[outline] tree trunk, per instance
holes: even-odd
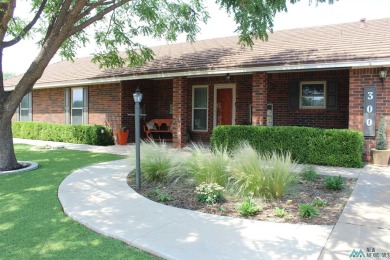
[[[17,169],[21,167],[21,165],[17,162],[14,150],[12,133],[12,129],[11,120],[9,119],[0,118],[0,171],[5,171]]]

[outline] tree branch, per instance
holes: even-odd
[[[3,41],[8,28],[8,22],[12,19],[14,10],[16,5],[16,0],[10,0],[6,2],[1,1],[3,2],[0,3],[0,39],[1,45],[3,45]]]
[[[14,45],[20,41],[32,28],[36,23],[41,15],[47,2],[47,0],[43,0],[40,6],[40,7],[34,17],[29,24],[27,24],[21,33],[16,37],[13,40],[7,41],[3,43],[3,47],[6,48]]]
[[[81,31],[90,25],[97,21],[102,19],[106,14],[127,3],[131,1],[132,0],[121,0],[108,7],[99,13],[79,25],[74,27],[72,31],[70,32],[69,37]]]

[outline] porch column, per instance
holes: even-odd
[[[173,143],[176,148],[183,148],[186,144],[186,131],[187,121],[186,116],[187,106],[186,93],[187,79],[184,77],[173,78],[173,104],[172,108],[173,118]]]
[[[376,86],[377,92],[376,115],[375,133],[377,133],[381,116],[384,115],[388,127],[390,120],[389,111],[390,113],[390,103],[385,101],[390,100],[390,79],[386,80],[383,88],[382,84],[378,75],[381,68],[361,68],[359,69],[350,69],[349,78],[349,129],[351,129],[363,132],[363,127],[364,91],[364,87],[369,86]],[[370,162],[371,160],[371,149],[375,147],[376,136],[374,137],[364,137],[364,145],[363,160]],[[387,141],[390,142],[390,137],[387,133]],[[387,68],[388,72],[389,68]]]
[[[266,125],[266,120],[267,98],[267,77],[266,73],[255,73],[253,74],[252,83],[252,125]]]

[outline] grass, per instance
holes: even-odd
[[[15,148],[18,160],[34,161],[39,163],[39,169],[23,174],[0,176],[0,259],[155,259],[153,256],[131,247],[120,241],[103,236],[92,231],[66,216],[63,212],[57,197],[57,189],[62,180],[69,174],[79,168],[95,163],[123,158],[115,155],[89,153],[80,151],[62,150],[38,151],[30,151],[30,146],[24,145],[16,145]]]
[[[226,187],[228,180],[228,175],[227,166],[229,163],[230,158],[228,153],[226,149],[216,149],[212,152],[207,148],[206,148],[201,145],[193,144],[194,147],[192,151],[192,156],[188,158],[185,164],[186,170],[195,180],[198,185],[202,183],[216,183],[222,187]]]
[[[248,144],[244,142],[233,154],[233,158],[230,165],[231,176],[230,180],[234,192],[243,195],[252,194],[256,197],[260,197],[279,198],[283,196],[288,188],[295,184],[297,179],[297,175],[291,172],[293,164],[290,154],[280,155],[276,153],[268,154],[259,154]]]

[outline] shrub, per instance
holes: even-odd
[[[270,155],[259,155],[249,144],[244,143],[233,153],[233,157],[229,169],[231,173],[230,184],[233,192],[245,195],[250,193],[257,197],[262,196],[274,198],[278,198],[284,195],[285,191],[296,181],[296,174],[291,173],[291,159],[289,154],[281,155],[274,153]]]
[[[227,183],[228,179],[227,165],[230,159],[226,149],[216,149],[212,152],[208,149],[200,145],[193,144],[192,155],[185,164],[186,171],[194,178],[197,184],[204,183],[216,183],[221,186],[225,187]]]
[[[174,198],[170,196],[166,193],[161,193],[163,194],[159,194],[157,197],[157,201],[162,202],[173,201],[174,199]]]
[[[141,156],[140,160],[141,164],[142,177],[145,181],[150,182],[159,182],[161,183],[166,181],[172,176],[175,169],[175,166],[171,158],[171,154],[168,149],[165,143],[158,144],[151,139],[141,143]],[[132,152],[130,156],[131,160],[135,162],[135,153]]]
[[[113,145],[114,143],[111,129],[97,125],[72,125],[58,124],[34,122],[13,122],[12,125],[13,136],[16,138],[22,138],[27,139],[51,141],[84,144],[107,146],[105,145]]]
[[[214,128],[211,138],[211,145],[212,149],[219,147],[226,147],[229,153],[233,151],[243,142],[246,141],[256,150],[260,153],[270,153],[275,151],[279,151],[283,153],[290,153],[293,160],[300,163],[347,167],[363,167],[362,156],[364,139],[362,133],[358,131],[343,129],[321,129],[306,127],[284,126],[269,127],[261,126],[219,126]]]
[[[287,215],[287,211],[285,209],[277,207],[275,207],[274,212],[275,216],[282,218],[286,216]]]
[[[319,176],[316,171],[315,167],[312,165],[305,165],[302,170],[302,178],[307,181],[313,181],[319,178]]]
[[[323,207],[327,206],[327,205],[326,201],[324,201],[320,199],[315,199],[312,204],[314,205],[312,206],[319,207]]]
[[[239,209],[239,213],[244,216],[253,216],[257,214],[261,209],[261,208],[257,206],[252,197],[248,196],[245,201],[240,205]]]
[[[344,188],[344,181],[342,177],[341,179],[341,176],[336,177],[332,176],[328,176],[330,177],[326,177],[325,182],[324,184],[327,189],[334,190],[340,190]]]
[[[381,116],[381,118],[379,126],[377,133],[376,142],[376,147],[374,147],[378,150],[387,150],[387,146],[386,131],[385,120],[383,116]]]
[[[196,187],[195,193],[198,195],[196,197],[199,202],[207,204],[213,204],[217,203],[223,198],[223,194],[224,188],[221,186],[215,183],[203,183]]]
[[[319,210],[312,205],[313,204],[307,203],[309,204],[300,204],[299,207],[299,215],[304,218],[310,218],[318,216],[320,214]]]

